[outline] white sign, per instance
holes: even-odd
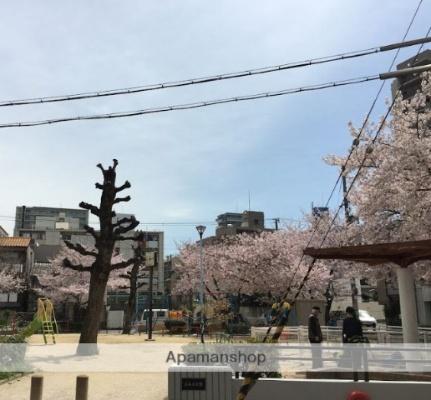
[[[146,252],[145,255],[145,266],[155,266],[155,252]]]

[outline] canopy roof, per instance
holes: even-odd
[[[431,260],[431,240],[423,240],[419,241],[411,241],[384,243],[365,245],[337,247],[321,248],[317,248],[309,247],[304,250],[304,254],[317,259],[334,259],[351,261],[365,263],[372,266],[391,262],[404,267],[421,260]]]

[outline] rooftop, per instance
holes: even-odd
[[[29,247],[32,241],[32,239],[31,238],[19,237],[0,237],[0,247],[8,247],[21,248],[25,248]]]
[[[418,261],[431,259],[431,240],[422,240],[420,241],[411,241],[384,243],[366,245],[349,246],[326,248],[315,248],[309,247],[304,250],[304,254],[319,259],[338,259],[365,263],[372,266],[391,262],[402,266],[406,266]]]

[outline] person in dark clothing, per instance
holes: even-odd
[[[349,343],[363,337],[362,325],[359,319],[357,318],[355,309],[352,307],[346,307],[346,313],[347,315],[343,322],[343,332],[342,330],[343,343]]]
[[[320,313],[320,308],[316,306],[314,306],[310,315],[308,319],[308,335],[310,343],[321,343],[323,339],[319,319],[318,317]]]
[[[342,333],[343,343],[350,343],[350,350],[346,352],[346,356],[350,357],[352,362],[353,376],[354,381],[358,381],[359,379],[358,371],[361,369],[362,361],[361,362],[362,355],[361,350],[356,348],[357,345],[354,343],[361,343],[363,340],[363,335],[362,326],[360,321],[357,316],[356,311],[353,307],[346,307],[346,313],[347,315],[343,322],[343,329]]]
[[[308,333],[309,341],[311,345],[312,359],[312,369],[319,368],[323,367],[322,356],[322,352],[320,344],[323,340],[323,338],[319,320],[320,308],[316,306],[314,306],[310,315],[308,319]]]

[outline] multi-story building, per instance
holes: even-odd
[[[219,239],[225,236],[230,236],[243,233],[258,233],[271,230],[265,228],[264,219],[264,213],[259,211],[245,211],[242,213],[233,213],[229,212],[218,215],[216,221],[218,224],[216,231],[216,238]]]
[[[402,99],[408,99],[412,97],[417,91],[421,89],[421,78],[420,74],[413,74],[400,77],[394,80],[392,84],[392,95],[394,96],[398,89],[401,89]],[[397,65],[397,70],[413,67],[421,66],[431,64],[431,50],[425,50],[417,55],[408,59]]]
[[[52,258],[57,255],[64,239],[90,247],[94,247],[94,238],[85,231],[84,226],[89,224],[89,214],[88,210],[46,207],[30,207],[22,206],[16,208],[15,235],[33,239],[35,246],[35,270],[46,267]],[[164,233],[155,231],[144,232],[145,251],[153,251],[157,253],[157,264],[154,269],[153,286],[155,305],[165,303],[164,294]],[[118,241],[116,245],[118,250],[125,259],[133,258],[134,254],[134,247],[137,241],[131,240],[129,241]],[[144,277],[142,287],[139,292],[139,303],[142,309],[147,306],[148,299],[149,277]],[[123,303],[127,298],[127,293],[113,292],[108,297],[108,303]],[[114,223],[125,217],[130,217],[132,214],[118,214],[113,219]],[[133,230],[125,234],[132,237],[137,235],[137,231]]]
[[[15,236],[32,238],[35,242],[35,264],[41,264],[48,263],[58,252],[63,240],[81,241],[81,238],[87,236],[84,226],[89,224],[89,214],[87,210],[77,209],[46,207],[34,207],[18,206],[16,212],[14,234]]]
[[[29,235],[34,234],[36,239],[50,240],[44,235],[44,231],[59,231],[63,230],[76,231],[84,231],[84,225],[88,225],[89,221],[89,215],[88,210],[78,209],[47,207],[35,207],[17,206],[16,210],[14,236],[23,236],[23,232]]]

